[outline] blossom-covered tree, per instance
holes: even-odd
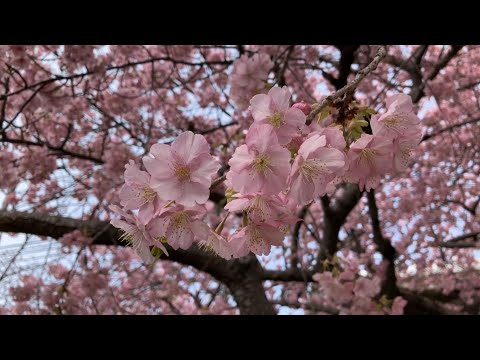
[[[31,314],[246,314],[308,313],[322,314],[478,314],[480,310],[480,268],[478,248],[480,241],[480,126],[480,47],[455,45],[387,46],[347,45],[325,46],[284,45],[104,46],[0,46],[0,201],[0,284],[3,294],[0,313]]]

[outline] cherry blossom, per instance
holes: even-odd
[[[289,180],[290,188],[289,195],[296,200],[298,204],[303,204],[307,203],[317,196],[321,194],[325,193],[327,184],[334,179],[338,172],[344,168],[345,164],[345,157],[343,153],[335,148],[326,148],[326,136],[314,135],[305,141],[301,146],[296,157]]]
[[[197,218],[205,214],[205,207],[198,205],[187,208],[182,205],[172,205],[163,209],[158,217],[152,220],[149,225],[149,233],[151,237],[160,242],[167,242],[174,249],[188,249],[197,237],[198,240],[205,239],[208,235],[208,226]]]
[[[387,46],[347,45],[0,45],[0,77],[2,118],[0,122],[0,233],[0,295],[0,314],[326,314],[478,314],[480,305],[479,252],[480,177],[479,108],[480,47],[471,45],[391,45]]]
[[[269,255],[272,245],[281,246],[284,236],[277,228],[265,223],[259,223],[251,222],[250,224],[244,227],[239,231],[231,236],[229,243],[233,251],[234,257],[241,257],[246,256],[250,251],[257,255]]]
[[[262,124],[268,124],[272,126],[280,144],[283,145],[291,141],[294,134],[300,130],[304,125],[306,117],[302,110],[295,107],[290,107],[289,101],[292,94],[285,85],[284,88],[274,87],[266,94],[259,94],[254,96],[250,101],[250,110],[255,123]]]
[[[391,140],[383,137],[366,134],[362,134],[361,138],[352,144],[348,152],[349,168],[348,175],[358,182],[360,189],[366,189],[367,191],[378,186],[380,180],[385,174],[391,170],[392,166],[392,153],[393,145]]]
[[[179,204],[187,206],[192,206],[196,204],[203,204],[208,200],[210,183],[221,165],[210,154],[210,149],[208,144],[202,135],[196,135],[189,131],[180,134],[171,146],[163,144],[157,144],[153,145],[150,151],[151,156],[147,156],[142,159],[147,171],[152,175],[151,186],[159,195],[162,198],[175,201]]]
[[[290,170],[290,152],[279,145],[277,137],[272,126],[265,124],[253,126],[249,131],[246,138],[246,144],[238,147],[229,162],[232,174],[231,177],[233,188],[243,194],[249,194],[262,191],[266,194],[277,194],[284,189]]]

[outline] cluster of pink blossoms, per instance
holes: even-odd
[[[266,92],[266,84],[269,72],[273,65],[269,55],[265,53],[258,53],[249,58],[247,55],[242,55],[239,59],[235,61],[234,67],[230,83],[231,87],[230,96],[239,109],[245,109],[249,106],[249,101],[255,94]]]
[[[273,87],[267,94],[257,94],[251,98],[249,109],[254,121],[247,132],[245,143],[237,148],[229,162],[230,169],[226,175],[228,213],[243,213],[243,226],[225,239],[220,234],[222,230],[214,231],[201,220],[205,215],[210,186],[221,165],[210,154],[210,149],[204,137],[190,132],[183,132],[171,145],[155,144],[143,161],[146,171],[142,171],[133,161],[126,165],[125,184],[119,193],[123,208],[113,205],[111,209],[122,216],[124,220],[112,220],[112,224],[125,232],[124,237],[137,251],[144,261],[151,263],[154,258],[151,251],[153,246],[167,254],[166,242],[174,249],[186,249],[196,242],[227,259],[245,256],[251,252],[257,255],[269,255],[272,245],[281,246],[288,226],[300,220],[295,215],[300,207],[325,194],[332,194],[338,184],[343,182],[358,183],[361,190],[375,188],[386,174],[405,170],[412,151],[421,139],[420,121],[414,113],[411,98],[401,93],[386,100],[388,109],[385,114],[373,116],[370,120],[372,134],[361,133],[353,142],[346,124],[339,124],[333,119],[323,126],[317,121],[307,126],[306,119],[312,108],[304,102],[290,105],[291,94],[288,88]]]
[[[322,273],[315,274],[313,278],[318,283],[321,290],[312,297],[312,301],[320,305],[327,306],[340,309],[340,314],[351,314],[353,315],[366,314],[374,315],[379,314],[401,315],[406,304],[406,300],[399,296],[395,297],[394,301],[383,298],[377,299],[381,289],[380,278],[377,277],[372,279],[366,277],[358,276],[353,271],[347,270],[335,276],[330,272],[326,271]]]
[[[210,230],[206,224],[200,220],[206,212],[205,204],[209,197],[211,183],[220,167],[219,163],[210,153],[210,148],[204,137],[188,131],[181,133],[171,145],[156,144],[151,147],[149,155],[143,158],[143,164],[147,171],[143,171],[132,161],[126,165],[125,178],[125,184],[120,191],[120,203],[123,208],[114,205],[110,206],[111,210],[122,216],[122,220],[117,219],[110,221],[114,226],[124,231],[123,239],[129,243],[146,263],[151,263],[155,260],[150,247],[155,247],[169,255],[163,243],[167,243],[174,249],[187,249],[196,241],[204,240],[208,237]]]
[[[387,111],[384,115],[374,115],[370,121],[373,135],[362,134],[359,140],[353,143],[348,151],[349,169],[348,174],[351,182],[358,182],[360,189],[364,188],[368,191],[378,186],[382,177],[389,173],[401,172],[407,168],[411,154],[422,139],[422,131],[419,118],[413,112],[413,104],[410,96],[403,94],[397,94],[386,99]]]

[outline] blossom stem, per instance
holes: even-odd
[[[227,213],[221,222],[217,227],[215,230],[215,233],[219,234],[219,236],[222,231],[224,227],[225,223],[227,219],[230,214],[230,212],[227,212]]]

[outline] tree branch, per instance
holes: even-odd
[[[327,105],[331,104],[333,100],[337,99],[346,94],[353,92],[364,78],[371,72],[375,70],[382,59],[386,54],[386,50],[385,46],[381,46],[378,50],[377,53],[371,63],[364,68],[358,72],[354,80],[349,84],[337,91],[333,94],[328,96],[316,107],[312,111],[308,116],[306,121],[306,125],[310,125],[316,115],[320,113]]]
[[[396,253],[395,248],[391,245],[390,241],[383,236],[380,225],[378,210],[376,203],[374,189],[367,193],[368,203],[368,209],[373,231],[373,239],[379,251],[384,259],[388,263],[385,280],[382,286],[381,293],[386,295],[391,299],[392,299],[399,295],[399,290],[396,283],[395,263]]]
[[[232,293],[242,314],[275,314],[275,309],[266,297],[262,283],[263,269],[255,256],[228,261],[222,258],[204,252],[194,246],[188,250],[174,250],[169,247],[169,257],[164,259],[187,265],[208,273],[218,280],[226,284]],[[75,230],[80,230],[87,236],[95,238],[92,245],[109,245],[124,246],[123,242],[117,241],[122,234],[120,230],[114,227],[105,221],[91,220],[82,220],[41,213],[32,213],[0,210],[0,232],[23,233],[42,236],[47,236],[58,239],[64,235]]]

